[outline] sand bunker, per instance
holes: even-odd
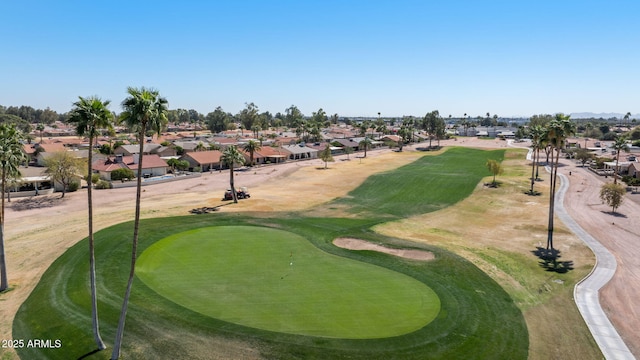
[[[435,257],[433,253],[428,251],[403,249],[393,249],[358,239],[350,238],[338,238],[333,241],[333,244],[339,247],[351,250],[369,250],[376,251],[408,259],[426,261],[434,259]]]

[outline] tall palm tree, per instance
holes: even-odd
[[[250,162],[249,166],[253,166],[254,164],[254,153],[262,148],[259,142],[254,140],[249,140],[248,142],[243,145],[242,149],[245,151],[249,152],[250,158]]]
[[[235,145],[231,145],[224,150],[222,154],[221,159],[222,163],[229,167],[230,171],[230,187],[232,192],[234,204],[238,202],[237,193],[235,189],[234,182],[234,164],[243,164],[245,160],[244,156],[240,153]]]
[[[548,139],[549,143],[552,148],[552,156],[554,150],[556,157],[552,164],[551,174],[549,212],[548,229],[547,249],[553,249],[554,212],[556,184],[559,161],[559,156],[561,151],[564,147],[567,138],[573,134],[575,134],[576,129],[575,124],[570,121],[570,116],[559,113],[549,124],[547,128]]]
[[[2,185],[1,186],[1,198],[2,196],[0,215],[0,293],[8,288],[8,280],[6,263],[4,245],[5,200],[7,179],[18,174],[19,174],[19,165],[26,160],[23,150],[21,142],[23,135],[13,124],[0,124],[0,168]]]
[[[535,172],[536,166],[539,160],[539,153],[542,144],[541,140],[545,130],[541,125],[535,125],[530,128],[530,132],[532,141],[531,148],[532,146],[532,168],[531,183],[530,194],[533,194],[533,190],[535,181],[537,177],[537,172]]]
[[[127,91],[129,95],[121,104],[124,110],[120,117],[120,121],[126,124],[130,128],[136,130],[139,143],[139,152],[138,157],[136,203],[134,222],[134,229],[132,247],[131,267],[129,277],[121,311],[111,359],[114,360],[119,358],[120,349],[123,336],[127,310],[132,284],[134,278],[137,253],[140,214],[141,192],[141,182],[142,178],[144,139],[148,128],[159,134],[164,126],[167,122],[167,101],[164,97],[160,97],[158,91],[153,89],[128,87]]]
[[[92,188],[91,183],[94,140],[99,136],[101,129],[112,129],[113,114],[107,108],[110,103],[110,100],[103,101],[97,97],[91,97],[87,98],[79,97],[78,101],[74,103],[68,122],[76,125],[76,135],[83,136],[87,136],[89,140],[88,165],[88,174],[87,178],[88,186],[87,190],[88,208],[88,226],[90,278],[92,313],[92,322],[94,338],[99,350],[105,349],[106,347],[100,335],[99,326],[97,304],[96,279],[94,245],[93,224]]]
[[[629,151],[629,147],[626,141],[625,137],[621,136],[616,138],[615,142],[612,144],[612,148],[617,151],[616,152],[616,165],[614,175],[614,184],[617,184],[618,173],[619,169],[619,160],[620,152],[623,151],[627,152]]]

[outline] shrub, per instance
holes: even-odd
[[[131,179],[135,177],[134,172],[131,170],[127,168],[121,168],[115,170],[111,172],[111,179],[114,180]]]
[[[104,180],[100,180],[96,183],[95,188],[98,189],[110,189],[113,187],[111,183],[108,181]]]
[[[624,182],[629,186],[640,186],[640,178],[635,178],[631,176],[627,175],[626,175],[622,177],[622,181]]]
[[[68,192],[73,192],[77,191],[80,187],[80,182],[77,180],[73,180],[68,184],[67,189]]]

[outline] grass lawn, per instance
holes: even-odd
[[[140,265],[128,313],[122,357],[156,359],[177,358],[364,359],[527,359],[529,341],[523,315],[512,299],[496,282],[467,260],[443,249],[374,233],[370,228],[389,219],[433,210],[453,204],[471,193],[481,178],[489,174],[483,165],[488,158],[498,159],[504,151],[490,152],[467,149],[452,149],[437,156],[426,156],[414,163],[366,182],[339,203],[363,215],[350,218],[309,217],[299,214],[254,214],[217,213],[206,215],[142,220],[139,245]],[[110,351],[90,354],[95,348],[91,335],[88,281],[87,240],[72,247],[53,263],[17,314],[13,328],[14,339],[59,339],[63,343],[60,349],[21,348],[17,351],[23,359],[66,359],[73,358],[108,359]],[[410,298],[400,313],[388,313],[399,309],[382,309],[389,317],[407,316],[406,309],[418,310],[420,320],[379,338],[355,338],[351,335],[305,332],[304,322],[281,325],[277,309],[246,303],[258,300],[268,290],[272,299],[283,299],[273,288],[286,281],[295,281],[306,289],[296,296],[312,296],[321,304],[288,304],[301,308],[317,306],[318,311],[340,311],[340,304],[355,304],[373,307],[398,301],[395,294],[370,288],[388,286]],[[99,307],[103,338],[111,347],[128,273],[132,223],[123,223],[96,233]],[[435,261],[420,262],[369,251],[351,251],[335,247],[331,240],[340,236],[354,237],[395,247],[427,249],[436,255]],[[293,253],[294,266],[308,267],[303,275],[324,281],[323,293],[311,294],[316,285],[291,273],[285,277]],[[440,308],[434,319],[432,306],[414,306],[416,297],[430,297],[429,288],[440,298]],[[253,239],[249,236],[231,244],[228,235],[248,226],[262,235]],[[285,246],[259,247],[262,236],[284,239]],[[248,315],[239,308],[211,309],[237,301],[253,308]],[[386,193],[390,184],[397,184],[397,178],[403,178],[403,191],[391,196]],[[216,258],[220,261],[195,270],[187,263],[199,256],[198,267]],[[245,295],[230,300],[229,285]],[[325,331],[344,331],[318,322],[316,328],[325,327]],[[362,286],[368,275],[381,281]],[[380,324],[389,319],[366,319],[371,323]],[[171,271],[191,272],[187,279]],[[209,237],[221,237],[211,243],[200,239]],[[255,316],[259,324],[249,322],[246,316]],[[440,189],[456,182],[458,188]],[[261,287],[262,280],[273,285]],[[431,200],[438,206],[428,206]]]

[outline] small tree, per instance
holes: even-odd
[[[488,169],[493,175],[493,180],[492,185],[496,187],[496,177],[497,175],[501,175],[503,173],[503,169],[500,162],[499,162],[495,160],[491,159],[487,161],[486,165]]]
[[[331,149],[329,144],[327,144],[324,150],[322,150],[319,154],[320,159],[325,162],[325,167],[323,168],[327,169],[327,164],[328,162],[332,162],[334,161],[333,157],[331,153]]]
[[[612,211],[615,213],[617,208],[622,204],[624,198],[623,197],[626,192],[625,188],[620,184],[611,183],[607,183],[601,187],[600,196],[601,200],[607,204],[607,205],[612,207]]]
[[[62,185],[62,193],[61,198],[64,198],[66,191],[70,190],[70,186],[75,179],[81,175],[78,175],[84,173],[84,167],[86,164],[82,161],[74,156],[71,152],[65,151],[60,151],[55,153],[44,161],[47,168],[45,172],[51,179],[54,183],[58,183]]]
[[[371,139],[370,139],[367,137],[365,137],[361,142],[360,140],[359,146],[363,149],[364,149],[364,156],[366,159],[367,154],[367,150],[371,147],[372,143]]]
[[[134,173],[131,169],[127,168],[118,168],[120,169],[116,169],[111,172],[111,180],[116,180],[131,179],[135,178],[135,174]]]
[[[347,156],[347,160],[350,160],[348,156],[354,152],[352,147],[348,146],[344,146],[343,149],[344,152]]]
[[[585,163],[593,158],[593,154],[588,150],[584,148],[580,148],[576,150],[575,157],[577,160],[581,162],[583,167],[585,166]]]

